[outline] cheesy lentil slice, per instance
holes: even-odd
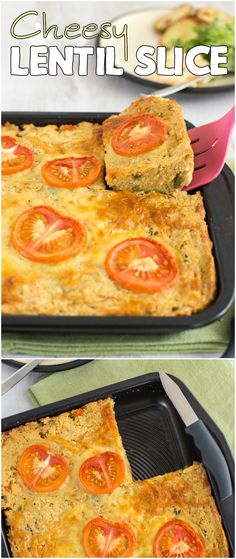
[[[2,269],[3,283],[3,313],[12,314],[90,316],[132,315],[141,316],[171,316],[190,315],[206,308],[214,299],[216,291],[216,275],[211,243],[205,219],[205,210],[200,192],[190,196],[185,192],[175,192],[171,197],[157,192],[144,195],[128,192],[94,191],[83,188],[72,191],[62,189],[45,189],[35,192],[25,191],[19,196],[15,194],[4,196],[2,203],[2,223],[3,257]],[[86,243],[77,255],[57,263],[42,263],[22,256],[11,242],[12,229],[17,219],[26,211],[37,206],[48,206],[62,215],[79,221],[86,231]],[[157,292],[151,293],[138,292],[122,287],[108,275],[105,263],[108,252],[120,242],[138,237],[154,240],[164,246],[178,266],[179,274],[173,285],[164,288]]]
[[[181,520],[189,524],[199,535],[204,542],[205,552],[204,557],[228,557],[229,551],[220,516],[218,512],[204,466],[199,463],[195,463],[190,467],[150,479],[134,482],[130,487],[118,488],[114,500],[107,495],[103,495],[100,514],[111,521],[128,523],[134,530],[137,540],[137,547],[133,557],[153,557],[153,542],[158,531],[165,523],[175,519]],[[125,508],[128,501],[130,508]]]
[[[10,175],[4,175],[2,178],[2,192],[8,194],[21,194],[27,191],[37,192],[45,189],[53,192],[54,187],[48,185],[42,175],[41,170],[43,165],[49,160],[75,157],[94,156],[104,164],[104,153],[102,141],[102,129],[99,123],[82,122],[68,129],[65,125],[60,126],[55,125],[37,126],[30,124],[26,124],[19,127],[11,123],[7,123],[2,126],[2,135],[13,137],[20,145],[24,146],[33,151],[34,155],[34,160],[32,166],[20,172]],[[96,181],[86,188],[91,188],[97,190],[105,188],[102,172]]]
[[[113,115],[103,122],[103,139],[105,154],[106,178],[107,183],[112,189],[119,190],[127,189],[133,191],[159,191],[170,195],[177,189],[187,185],[191,182],[194,166],[193,153],[181,109],[176,100],[165,99],[154,97],[136,100],[118,115]],[[163,142],[155,148],[136,155],[117,153],[113,146],[113,139],[119,127],[127,122],[130,117],[136,117],[140,115],[152,115],[163,122],[167,130],[167,135]]]
[[[74,510],[62,517],[59,526],[51,525],[44,539],[45,545],[52,546],[51,551],[55,557],[84,557],[83,532],[85,527],[92,519],[100,517],[115,523],[123,523],[128,525],[133,531],[136,537],[136,547],[131,557],[147,558],[154,557],[153,544],[157,533],[161,527],[171,520],[180,520],[186,523],[197,533],[204,545],[204,557],[229,557],[229,550],[221,519],[211,492],[211,488],[204,468],[202,464],[196,463],[187,468],[148,480],[134,482],[124,487],[118,488],[113,494],[101,496],[91,508],[91,500],[89,499],[82,503],[77,503]],[[37,552],[41,554],[42,550],[38,549],[39,540],[35,540]],[[58,533],[58,538],[54,536]]]
[[[62,508],[60,496],[52,506],[57,508],[56,519],[51,512],[46,514],[44,506],[47,522],[41,514],[37,523],[31,514],[32,502],[19,513],[12,516],[10,539],[15,557],[86,557],[83,540],[83,534],[85,527],[91,520],[100,517],[112,522],[125,523],[131,528],[135,535],[136,543],[132,557],[148,558],[154,557],[153,544],[157,533],[161,527],[172,520],[179,520],[188,524],[197,534],[203,543],[204,547],[204,557],[229,557],[229,551],[221,520],[214,500],[205,470],[202,464],[196,463],[186,469],[170,473],[147,480],[134,482],[118,488],[112,494],[95,497],[88,495],[74,496],[73,500],[67,489],[66,502],[66,508]]]
[[[48,529],[54,523],[59,526],[61,518],[69,512],[73,515],[74,508],[88,502],[88,510],[94,511],[94,504],[98,500],[98,496],[90,494],[86,488],[79,480],[78,473],[81,464],[89,458],[107,452],[115,452],[124,460],[125,469],[124,484],[132,482],[131,469],[124,450],[115,417],[113,399],[108,399],[90,403],[78,410],[74,410],[52,417],[48,417],[24,424],[2,434],[2,497],[3,505],[9,530],[9,538],[14,557],[27,557],[52,556],[33,554],[34,537],[41,542]],[[69,475],[63,484],[54,491],[43,493],[37,493],[26,486],[18,472],[20,456],[27,447],[38,444],[48,447],[51,451],[65,458],[69,465]]]

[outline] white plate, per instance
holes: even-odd
[[[61,365],[75,361],[77,360],[75,359],[42,359],[42,362],[40,363],[40,367],[45,366],[50,366]],[[14,361],[19,363],[23,365],[24,364],[28,363],[32,358],[16,358],[18,359],[14,359]]]
[[[35,372],[57,372],[72,369],[78,366],[78,367],[92,360],[90,359],[42,359],[41,363],[35,368]],[[10,366],[15,367],[20,367],[29,362],[32,358],[19,358],[14,359],[3,359],[4,363]]]
[[[99,39],[99,46],[105,47],[114,45],[116,53],[116,66],[124,68],[124,77],[140,82],[144,85],[155,86],[156,88],[166,86],[172,84],[171,77],[165,77],[154,74],[144,77],[138,76],[134,73],[134,69],[137,65],[136,52],[141,45],[150,45],[156,47],[160,44],[158,33],[154,31],[154,22],[169,11],[166,10],[154,9],[148,9],[122,15],[111,21],[116,27],[118,34],[122,31],[124,24],[128,24],[128,61],[124,61],[124,44],[123,39],[117,39],[112,36],[111,39]],[[230,74],[229,75],[215,79],[206,86],[188,88],[188,91],[195,92],[205,92],[222,89],[228,89],[234,85],[234,75]],[[224,10],[231,13],[231,6],[232,2],[229,2],[224,5]]]

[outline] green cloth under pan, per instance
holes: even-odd
[[[67,371],[50,374],[45,378],[30,387],[29,393],[35,405],[43,405],[112,384],[148,373],[157,372],[161,369],[176,376],[183,381],[196,398],[205,409],[225,435],[232,451],[234,450],[234,373],[233,360],[210,360],[204,359],[200,360],[180,359],[176,360],[172,359],[159,360],[147,359],[131,359],[108,360],[100,359],[74,369]]]
[[[5,355],[29,355],[48,357],[75,357],[116,356],[143,356],[147,355],[154,356],[160,354],[218,353],[223,353],[229,343],[230,337],[230,325],[233,314],[233,308],[223,318],[208,326],[196,329],[184,331],[172,334],[129,334],[125,335],[113,334],[84,334],[64,333],[60,334],[48,333],[43,334],[39,333],[2,333],[2,353]]]

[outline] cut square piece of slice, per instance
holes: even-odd
[[[203,464],[195,463],[190,467],[150,479],[135,482],[125,487],[120,487],[111,495],[102,496],[91,517],[91,509],[86,516],[86,520],[80,523],[80,537],[77,541],[80,552],[79,556],[84,557],[83,551],[94,552],[94,557],[103,557],[99,554],[99,543],[106,534],[111,549],[116,545],[119,552],[119,543],[126,542],[128,555],[115,555],[119,557],[130,556],[143,558],[158,557],[228,557],[229,551],[221,520]],[[74,511],[78,523],[80,511]],[[64,556],[70,550],[64,548]],[[76,525],[76,519],[72,524]]]
[[[118,190],[144,191],[148,192],[154,190],[170,194],[176,189],[187,185],[191,182],[193,171],[193,153],[181,109],[176,101],[154,97],[136,100],[117,116],[112,116],[103,123],[103,138],[105,153],[106,177],[107,184],[112,188]]]
[[[40,535],[34,533],[26,538],[31,539],[30,553],[37,551],[35,555],[26,555],[30,557],[137,557],[143,558],[160,557],[229,557],[229,551],[221,519],[211,492],[211,488],[203,465],[196,463],[187,468],[150,479],[135,482],[118,487],[112,494],[102,495],[95,499],[88,494],[82,499],[74,499],[72,506],[63,514],[59,513],[57,521],[50,519],[49,524],[41,523]]]

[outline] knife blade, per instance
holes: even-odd
[[[43,359],[34,359],[29,361],[29,362],[19,369],[9,377],[9,378],[2,382],[1,387],[1,394],[3,395],[5,394],[11,389],[39,364],[42,360]]]
[[[223,454],[220,448],[202,420],[200,420],[180,388],[175,381],[170,378],[171,377],[162,371],[159,372],[161,382],[165,391],[179,414],[186,427],[185,430],[187,434],[192,436],[196,445],[201,452],[202,460],[207,469],[215,479],[220,496],[222,500],[232,495],[232,483],[227,463]]]
[[[186,398],[181,390],[178,386],[167,374],[160,370],[159,374],[163,387],[165,391],[180,415],[183,422],[188,426],[199,420],[198,416],[196,414]]]

